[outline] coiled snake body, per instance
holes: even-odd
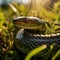
[[[13,20],[15,21],[13,21],[15,25],[19,27],[20,29],[17,34],[16,36],[17,42],[16,40],[16,45],[18,49],[19,50],[25,53],[28,53],[33,49],[44,44],[48,44],[47,45],[49,49],[49,46],[53,43],[55,43],[55,47],[59,49],[60,47],[59,48],[60,44],[60,34],[55,34],[57,35],[52,34],[52,36],[50,35],[44,35],[45,30],[46,30],[45,26],[43,26],[45,23],[48,24],[47,22],[43,21],[42,22],[39,18],[33,17],[20,17],[15,19]],[[46,51],[48,50],[47,48]],[[41,26],[42,25],[42,28]],[[45,52],[45,51],[44,50],[44,52]]]

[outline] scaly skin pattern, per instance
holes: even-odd
[[[37,47],[42,45],[45,44],[49,47],[41,53],[38,55],[41,55],[42,57],[43,53],[46,53],[48,50],[50,46],[50,45],[54,43],[54,44],[56,48],[53,49],[55,49],[54,52],[56,49],[60,49],[60,34],[44,35],[44,33],[46,29],[44,25],[45,23],[49,24],[47,22],[43,21],[39,20],[41,19],[30,17],[23,17],[21,18],[20,16],[19,18],[15,18],[13,22],[14,24],[20,28],[20,30],[18,32],[16,36],[16,40],[17,38],[15,45],[16,43],[16,47],[17,47],[19,51],[21,51],[25,53],[29,53],[32,49],[37,48]],[[44,29],[40,29],[43,28],[44,27]],[[42,24],[42,28],[41,26]],[[54,54],[54,53],[53,52],[53,54]]]

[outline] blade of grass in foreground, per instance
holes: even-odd
[[[43,60],[48,60],[50,56],[55,44],[53,43],[54,44],[50,45],[50,48],[46,53],[43,58]]]
[[[55,60],[58,56],[60,54],[60,50],[58,50],[56,54],[53,56],[51,60]]]
[[[29,60],[35,55],[39,53],[43,50],[47,48],[47,45],[43,44],[45,45],[40,46],[37,48],[33,50],[26,56],[25,60]]]

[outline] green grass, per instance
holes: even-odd
[[[48,21],[50,24],[51,26],[51,23],[56,23],[59,22],[60,24],[60,1],[59,1],[55,3],[54,4],[53,8],[47,9],[45,7],[41,6],[39,6],[38,10],[34,10],[33,8],[26,8],[28,7],[24,5],[20,5],[16,3],[10,4],[8,4],[8,6],[4,8],[5,7],[0,6],[0,34],[1,40],[0,41],[4,41],[2,42],[0,44],[2,43],[2,45],[0,47],[0,54],[1,52],[0,56],[4,57],[5,59],[3,60],[7,60],[7,58],[11,60],[13,60],[13,58],[8,57],[9,54],[15,58],[14,56],[17,56],[18,58],[15,59],[18,60],[19,60],[19,56],[18,56],[17,52],[11,49],[12,48],[14,48],[13,44],[15,39],[14,34],[13,32],[15,28],[13,24],[13,20],[12,22],[13,18],[15,18],[19,16],[34,16],[38,17],[43,20]],[[36,49],[31,51],[26,57],[26,58],[23,59],[28,60],[29,60],[35,55],[42,50],[46,48],[45,44],[44,46],[43,44],[41,49],[41,47],[36,48]],[[50,32],[55,31],[55,30],[60,28],[60,27],[56,26],[53,25],[55,24],[52,24],[52,28],[49,28],[46,24],[47,31],[46,32],[47,34],[50,30]],[[53,57],[52,55],[52,59],[50,60],[55,60],[60,54],[60,48]],[[44,56],[44,58],[48,59],[47,60],[49,59],[47,58],[46,58],[47,56],[48,55],[49,58],[50,56],[51,50],[51,48],[47,54],[45,58]],[[4,46],[6,47],[3,47]],[[3,56],[4,55],[6,56]]]

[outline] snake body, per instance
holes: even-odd
[[[45,44],[48,46],[48,49],[52,43],[55,43],[55,45],[59,50],[60,48],[60,34],[55,35],[53,34],[52,36],[48,35],[43,35],[46,29],[47,28],[41,29],[40,28],[41,26],[39,25],[44,25],[44,22],[45,23],[49,24],[47,22],[43,21],[39,20],[41,19],[36,18],[32,17],[34,18],[29,17],[25,18],[27,17],[22,17],[14,19],[14,21],[13,21],[15,25],[17,25],[20,29],[17,34],[16,37],[17,41],[16,39],[16,45],[18,49],[19,50],[25,53],[29,53],[32,49],[37,48],[37,47],[42,45]],[[24,24],[21,23],[22,21],[23,23]],[[46,51],[48,50],[47,48]],[[31,21],[30,22],[30,20],[31,20]],[[26,25],[25,26],[25,24],[26,24]],[[44,27],[45,27],[46,26],[44,26]],[[22,28],[22,29],[21,30],[21,28]],[[44,52],[45,52],[45,51],[44,50]]]

